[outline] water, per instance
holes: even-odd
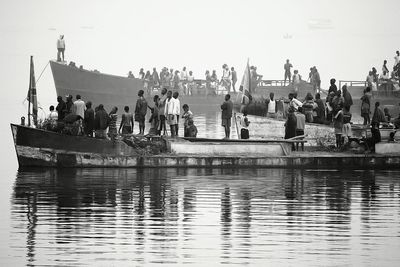
[[[277,169],[245,169],[241,170],[213,169],[79,169],[64,170],[44,169],[40,170],[21,170],[16,175],[11,196],[10,255],[1,262],[20,265],[101,266],[153,266],[157,265],[178,266],[184,265],[193,266],[243,265],[256,266],[336,266],[351,265],[374,266],[396,266],[400,259],[400,171],[324,171]]]
[[[34,169],[18,170],[9,124],[1,124],[1,141],[3,153],[1,168],[2,178],[0,182],[0,210],[2,217],[0,228],[0,265],[5,266],[206,266],[232,265],[250,266],[397,266],[400,260],[400,171],[328,170],[259,169]],[[200,137],[222,138],[224,134],[220,122],[220,114],[216,109],[202,110],[194,106],[195,120]],[[251,115],[252,124],[250,130],[255,136],[281,137],[284,130]],[[19,112],[12,112],[11,121],[18,122]],[[6,103],[2,108],[17,110],[10,104]],[[231,132],[235,139],[235,128]]]

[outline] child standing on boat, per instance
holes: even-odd
[[[243,113],[243,116],[240,117],[240,124],[241,128],[240,135],[241,139],[249,139],[249,132],[248,127],[250,124],[250,122],[247,117],[247,113],[245,110]]]
[[[188,131],[189,123],[188,125],[189,120],[193,120],[193,113],[189,110],[189,106],[186,104],[184,104],[182,108],[183,108],[184,112],[182,116],[182,117],[184,120],[184,137],[188,137]]]

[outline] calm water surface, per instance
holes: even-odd
[[[400,171],[364,171],[265,169],[41,169],[18,170],[10,129],[8,123],[2,123],[0,132],[2,151],[0,190],[0,210],[2,217],[0,228],[0,266],[9,266],[209,266],[230,265],[247,266],[399,266],[400,259]],[[220,125],[220,115],[217,108],[205,112],[193,106],[200,137],[224,137],[223,129]],[[252,124],[250,130],[255,136],[282,137],[283,129],[256,117],[250,117]],[[21,112],[14,112],[10,117],[12,122],[17,122]]]
[[[260,266],[349,266],[398,266],[400,259],[400,171],[330,171],[275,169],[104,169],[68,169],[18,170],[11,196],[11,225],[9,244],[12,253],[2,263],[26,265],[96,266],[139,266],[143,265],[194,266],[237,265]]]

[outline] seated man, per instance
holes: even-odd
[[[186,129],[187,137],[197,137],[197,128],[193,123],[193,119],[189,119],[188,122],[188,127]]]

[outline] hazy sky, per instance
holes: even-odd
[[[0,0],[0,13],[1,55],[0,70],[3,80],[3,91],[12,92],[5,95],[12,101],[21,100],[26,93],[29,73],[29,55],[34,55],[37,78],[49,59],[56,58],[56,41],[60,33],[64,34],[66,42],[66,59],[81,64],[86,68],[119,75],[126,75],[130,69],[136,74],[141,66],[147,69],[166,66],[180,69],[185,66],[194,71],[196,78],[203,78],[206,69],[216,69],[219,74],[223,63],[236,67],[241,77],[247,58],[251,58],[249,64],[258,66],[258,72],[264,75],[264,79],[283,79],[283,63],[288,58],[303,76],[307,78],[309,66],[318,66],[325,87],[331,77],[344,80],[364,80],[369,69],[375,65],[379,71],[386,58],[392,68],[395,51],[400,49],[400,33],[397,28],[400,6],[399,0],[354,0],[309,0],[263,1],[241,0],[218,1],[214,0],[190,1],[177,0],[161,1],[152,0],[140,1],[90,1],[60,0],[36,1],[18,0],[8,1]],[[38,84],[39,101],[46,102],[55,100],[55,90],[50,69],[47,68]]]

